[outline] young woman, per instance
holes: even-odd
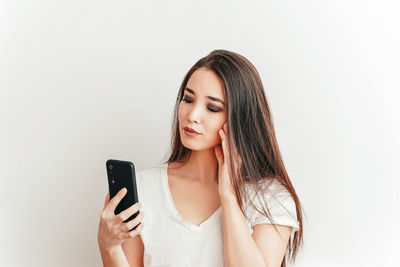
[[[255,67],[243,56],[227,50],[215,50],[195,64],[186,75],[179,90],[174,113],[172,145],[168,159],[161,165],[138,171],[136,175],[140,202],[116,216],[113,211],[126,192],[122,190],[111,200],[107,194],[99,225],[98,241],[104,266],[168,266],[172,267],[191,266],[252,266],[285,267],[289,259],[293,262],[302,241],[303,234],[301,204],[286,172],[276,139],[271,115],[261,80]],[[140,216],[127,223],[122,222],[140,209]],[[140,223],[136,230],[128,230]]]

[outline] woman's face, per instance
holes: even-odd
[[[199,68],[191,75],[184,91],[184,95],[179,105],[178,117],[179,123],[179,128],[182,144],[186,147],[192,150],[200,150],[212,148],[221,143],[221,139],[218,132],[223,126],[226,121],[226,115],[224,89],[222,82],[216,74],[212,71],[204,68]],[[188,126],[199,133],[190,135],[183,129]]]

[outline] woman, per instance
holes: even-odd
[[[115,217],[113,211],[125,193],[121,190],[111,201],[107,193],[105,205],[100,218],[98,240],[104,266],[277,266],[286,266],[288,257],[293,262],[302,241],[303,232],[301,206],[284,166],[276,139],[270,111],[259,74],[253,65],[244,57],[234,52],[223,50],[215,50],[195,64],[186,75],[179,90],[174,113],[172,148],[168,159],[162,165],[138,171],[136,175],[140,202]],[[122,222],[141,208],[141,215],[126,224]],[[128,230],[140,223],[136,230]]]

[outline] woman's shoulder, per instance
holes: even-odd
[[[285,186],[284,186],[276,179],[270,179],[262,181],[255,184],[246,184],[245,188],[246,188],[248,196],[247,202],[245,203],[247,208],[254,206],[259,207],[266,205],[270,208],[282,208],[287,209],[292,211],[296,209],[294,201],[290,193]],[[248,202],[250,201],[253,205]]]
[[[262,223],[271,223],[270,218],[267,218],[262,212],[264,208],[267,208],[269,214],[276,224],[287,225],[294,226],[293,231],[297,231],[299,228],[299,224],[297,220],[296,204],[293,199],[289,191],[276,179],[268,180],[258,184],[260,186],[248,185],[246,190],[249,190],[250,198],[244,204],[246,215],[249,219],[252,227],[257,224]]]
[[[290,193],[287,190],[277,179],[271,178],[250,183],[246,183],[244,187],[248,194],[254,198],[255,197],[259,196],[268,197]]]

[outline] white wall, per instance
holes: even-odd
[[[96,238],[99,217],[107,190],[104,162],[109,158],[131,160],[140,169],[159,164],[168,150],[172,112],[179,86],[186,72],[199,59],[215,49],[227,49],[240,53],[249,59],[260,72],[272,110],[277,136],[289,174],[305,209],[305,244],[295,266],[394,266],[399,249],[399,167],[400,158],[399,57],[398,4],[387,1],[237,1],[96,1],[0,0],[0,159],[1,173],[0,266],[100,266],[101,261]]]

